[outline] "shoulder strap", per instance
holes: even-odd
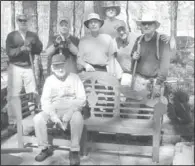
[[[160,55],[159,48],[159,43],[160,35],[161,34],[157,33],[156,42],[157,54],[156,54],[158,61],[160,57],[159,53]]]
[[[137,51],[136,49],[137,53],[139,53],[140,55],[140,50],[141,42],[144,36],[145,35],[141,35],[137,43]]]

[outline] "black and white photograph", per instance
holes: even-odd
[[[1,1],[1,165],[194,165],[194,1]]]

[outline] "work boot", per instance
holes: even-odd
[[[52,147],[47,147],[47,148],[42,150],[35,158],[36,161],[41,162],[43,161],[48,157],[52,155],[53,155],[53,151]]]
[[[80,165],[80,160],[79,151],[70,151],[69,155],[70,165]]]

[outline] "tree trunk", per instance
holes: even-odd
[[[99,14],[101,19],[105,19],[105,16],[102,10],[103,1],[93,1],[94,5],[94,12],[98,14]]]
[[[126,10],[127,22],[126,20],[127,24],[127,26],[130,33],[131,31],[131,29],[129,23],[129,1],[127,1],[126,6]]]
[[[84,28],[83,30],[84,24],[83,25],[84,19],[84,14],[83,14],[81,22],[80,30],[79,35],[80,39],[84,33],[83,32]],[[84,4],[83,3],[82,13],[86,13],[85,12],[85,1],[83,2]]]
[[[170,43],[170,47],[172,50],[176,48],[176,44],[177,28],[177,17],[178,5],[178,1],[170,1],[170,12],[169,10],[170,14],[171,28],[171,33],[170,31],[171,36]]]
[[[76,30],[76,26],[75,28],[76,24],[76,1],[73,1],[73,36],[75,36]]]
[[[50,1],[50,10],[49,25],[49,36],[48,43],[49,41],[54,35],[55,34],[57,33],[57,15],[58,1]]]
[[[15,29],[15,1],[11,1],[11,23],[12,31],[16,30]]]
[[[29,28],[30,30],[37,33],[38,35],[38,20],[37,5],[37,1],[22,1],[23,11],[23,12],[29,16],[30,17]]]
[[[171,11],[170,15],[171,14],[170,16],[171,22],[171,36],[174,36],[175,39],[177,35],[177,15],[178,5],[178,1],[171,1],[170,4],[171,2],[170,10],[171,8],[170,13]]]

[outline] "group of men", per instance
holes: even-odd
[[[135,61],[137,61],[136,77],[138,77],[134,88],[140,90],[140,83],[142,89],[146,88],[145,82],[152,78],[156,80],[154,88],[156,94],[160,93],[160,89],[168,74],[168,70],[170,61],[171,51],[167,42],[168,40],[165,35],[158,35],[156,29],[160,27],[160,23],[149,15],[145,15],[142,20],[137,20],[137,25],[141,27],[143,35],[139,35],[129,32],[124,21],[116,18],[120,13],[120,6],[111,1],[107,1],[107,4],[103,7],[106,20],[100,19],[99,15],[95,13],[89,14],[87,20],[83,23],[90,31],[90,35],[82,37],[80,40],[69,33],[70,27],[70,22],[69,18],[61,18],[58,23],[59,25],[59,34],[50,39],[49,43],[45,52],[48,57],[47,75],[42,92],[41,101],[42,112],[38,113],[34,118],[35,133],[39,144],[42,148],[41,153],[35,157],[35,161],[42,161],[53,154],[52,147],[48,144],[47,124],[49,120],[60,126],[64,131],[70,123],[71,135],[70,164],[75,165],[80,164],[80,141],[84,123],[82,112],[83,107],[86,105],[86,96],[83,84],[83,81],[89,78],[96,78],[99,72],[107,72],[109,77],[115,77],[122,85],[130,85],[133,68]],[[9,127],[13,129],[16,125],[16,120],[17,112],[21,111],[20,92],[24,84],[26,93],[32,92],[37,93],[34,75],[33,74],[31,56],[33,60],[35,55],[39,55],[43,49],[43,45],[36,33],[28,31],[27,21],[28,17],[23,14],[17,17],[17,22],[20,30],[8,33],[6,44],[6,48],[9,59],[8,78],[8,107]]]

